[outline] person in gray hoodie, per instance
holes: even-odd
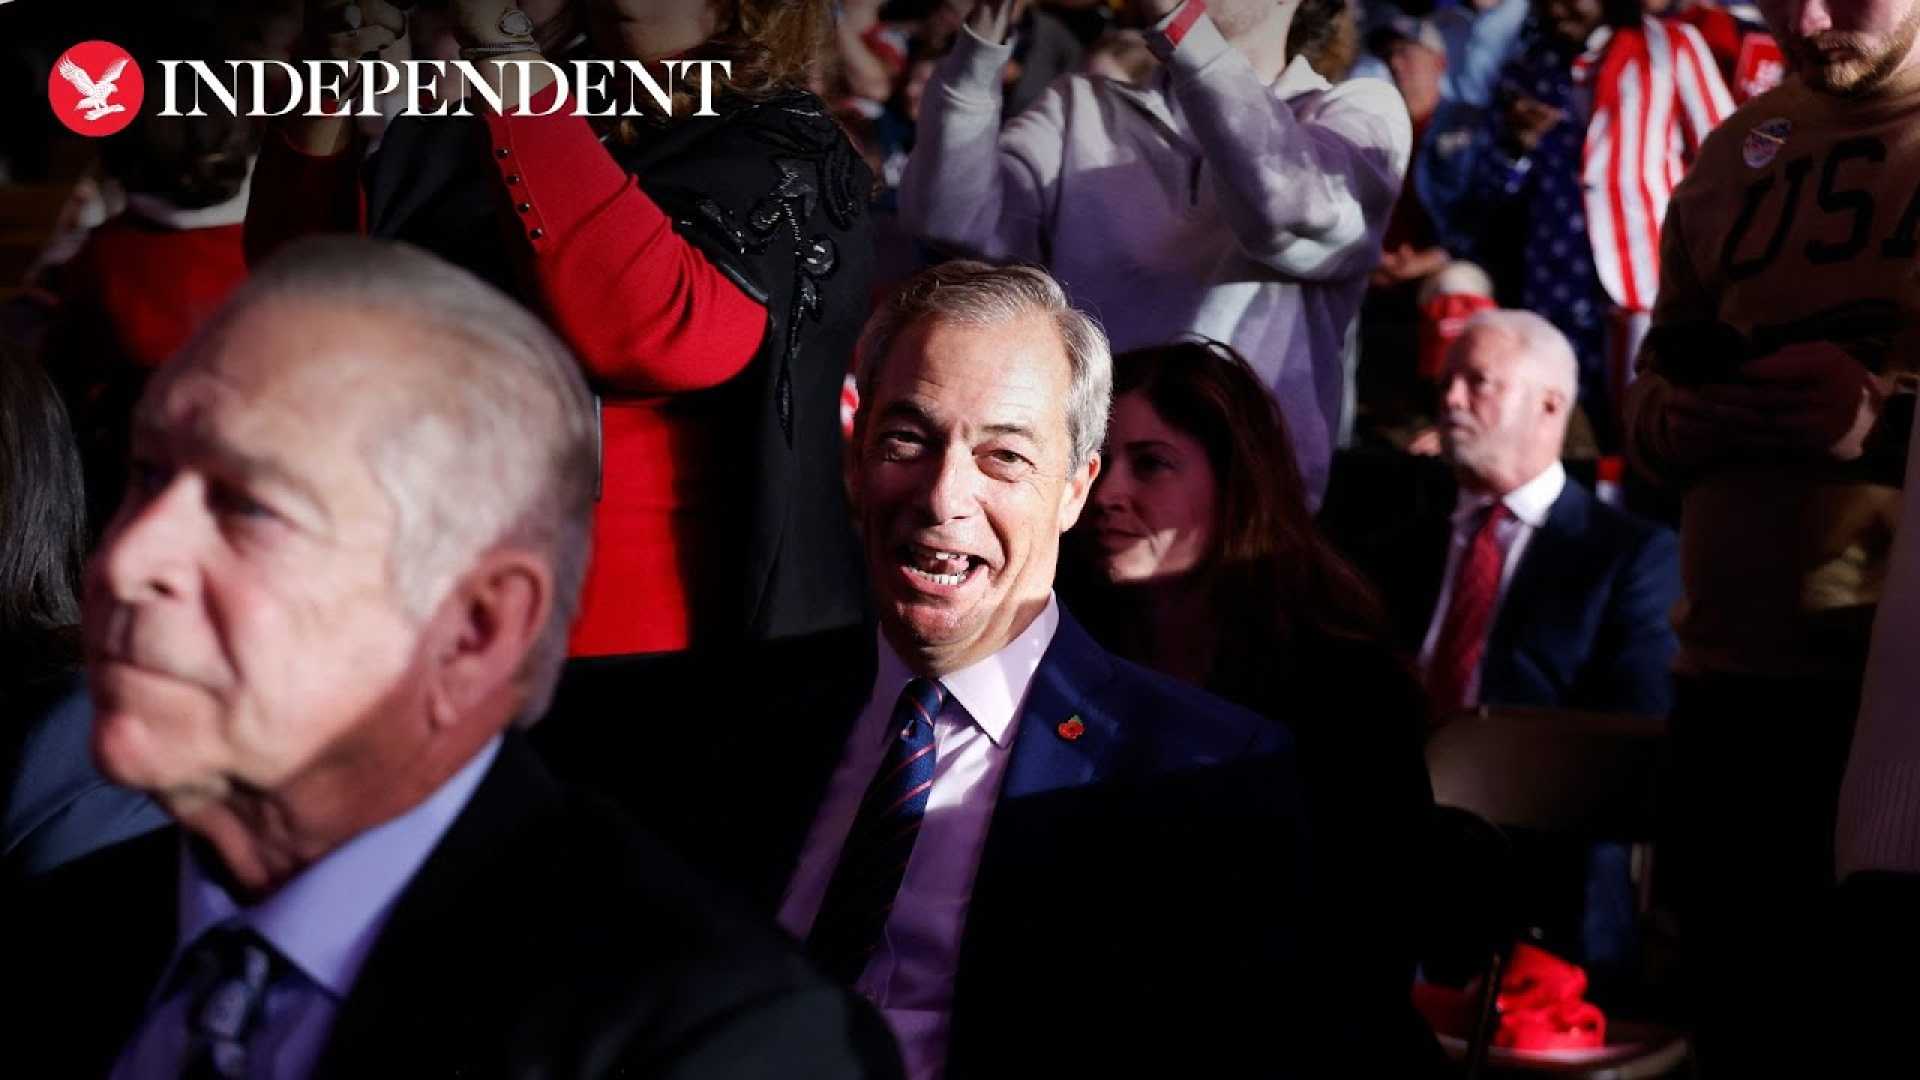
[[[1406,108],[1392,84],[1364,78],[1333,85],[1296,52],[1314,21],[1346,17],[1342,0],[1133,0],[1162,68],[1138,84],[1079,74],[1055,82],[1038,102],[1002,126],[1002,79],[1013,0],[979,0],[923,100],[919,140],[900,189],[903,222],[928,244],[979,258],[1043,264],[1101,319],[1118,349],[1136,348],[1192,334],[1227,342],[1249,359],[1284,411],[1313,503],[1323,495],[1341,423],[1352,330],[1410,156],[1411,130]]]

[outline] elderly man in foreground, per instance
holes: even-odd
[[[476,1075],[871,1076],[898,1070],[887,1036],[866,1009],[810,972],[770,930],[733,915],[673,859],[614,815],[560,788],[515,732],[543,711],[561,662],[585,564],[595,475],[593,404],[572,359],[534,317],[476,278],[409,249],[341,239],[299,247],[267,265],[151,387],[135,418],[132,484],[87,575],[86,628],[97,762],[112,781],[153,794],[178,825],[70,865],[9,902],[0,951],[20,998],[0,1022],[5,1058],[35,1075],[291,1077]]]

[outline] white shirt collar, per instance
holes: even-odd
[[[300,873],[259,904],[242,908],[219,883],[205,875],[186,844],[182,843],[178,935],[174,962],[210,928],[223,923],[239,923],[256,931],[307,976],[337,999],[345,999],[397,898],[467,804],[499,750],[502,740],[498,735],[436,791],[410,811],[358,835]]]
[[[1563,465],[1558,459],[1533,479],[1508,493],[1500,500],[1517,520],[1534,529],[1544,526],[1552,508],[1564,491],[1568,479]],[[1485,496],[1462,489],[1459,493],[1451,520],[1456,528],[1468,524],[1479,512],[1493,501]]]
[[[998,652],[966,668],[939,677],[940,682],[996,747],[1005,747],[1032,680],[1057,631],[1060,619],[1057,599],[1050,593],[1045,608],[1020,634]],[[880,639],[878,672],[873,700],[891,706],[913,675],[882,634]],[[892,733],[884,718],[877,728],[882,739]]]

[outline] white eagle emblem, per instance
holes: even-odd
[[[87,121],[98,121],[111,114],[125,111],[126,106],[108,101],[118,90],[117,82],[130,61],[124,57],[114,62],[100,79],[95,80],[69,58],[64,56],[58,61],[57,70],[83,97],[73,108],[84,113]]]

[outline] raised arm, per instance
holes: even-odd
[[[1053,88],[1002,131],[1002,73],[1013,51],[1006,41],[1014,0],[981,0],[923,96],[917,143],[902,180],[900,206],[902,220],[913,233],[933,245],[996,261],[1045,262],[1045,221],[1057,185],[1064,153],[1064,108],[1061,93]]]
[[[265,136],[250,191],[243,241],[248,263],[257,265],[287,243],[311,234],[367,231],[366,203],[360,175],[362,147],[352,120],[344,116],[295,115],[276,120]],[[306,0],[303,15],[303,50],[313,58],[348,62],[370,54],[394,62],[407,61],[412,55],[406,15],[386,0],[368,0],[361,6],[346,0]]]
[[[766,331],[767,312],[672,228],[672,220],[602,146],[587,120],[566,110],[552,116],[486,114],[491,154],[504,197],[514,209],[535,286],[549,320],[578,355],[591,378],[615,390],[641,394],[685,392],[718,385],[742,371],[757,353]],[[543,112],[554,98],[554,86],[533,96],[531,114]]]
[[[1186,26],[1181,37],[1166,54],[1173,90],[1212,170],[1216,195],[1244,253],[1288,276],[1318,280],[1346,278],[1368,271],[1378,259],[1380,238],[1401,188],[1411,153],[1411,127],[1403,101],[1390,83],[1361,79],[1329,89],[1317,109],[1278,99],[1243,55],[1229,44],[1207,14],[1191,15],[1193,0],[1168,14],[1159,28]]]

